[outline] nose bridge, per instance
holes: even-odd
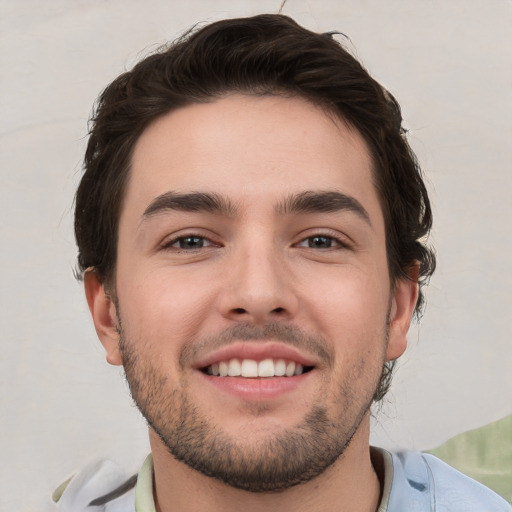
[[[228,276],[224,295],[222,301],[223,314],[234,317],[238,320],[257,322],[264,322],[276,316],[289,316],[295,312],[297,300],[293,292],[291,282],[285,259],[284,248],[279,247],[274,238],[265,233],[253,232],[239,241],[233,249],[227,271]]]

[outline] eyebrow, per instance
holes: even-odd
[[[290,195],[276,206],[275,210],[278,215],[320,213],[332,213],[342,211],[352,211],[371,226],[369,214],[357,199],[340,192],[328,191],[305,191],[300,193]],[[193,192],[183,194],[170,191],[156,197],[145,210],[142,216],[144,220],[167,211],[204,212],[230,217],[236,216],[238,209],[229,199],[217,193]]]
[[[235,215],[237,210],[230,200],[217,193],[212,193],[194,192],[182,194],[170,191],[155,198],[144,211],[142,218],[147,219],[155,215],[168,211],[197,212],[206,212],[230,217]]]
[[[327,191],[324,192],[307,191],[297,194],[291,195],[278,205],[276,209],[278,213],[283,215],[295,213],[332,213],[342,211],[349,211],[354,213],[371,226],[370,216],[367,211],[358,200],[341,192]]]

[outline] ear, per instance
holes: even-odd
[[[113,365],[122,365],[122,360],[119,345],[120,338],[118,331],[119,326],[115,304],[109,294],[106,293],[104,287],[99,280],[96,273],[92,269],[86,271],[84,278],[84,285],[86,297],[98,337],[105,348],[107,361]]]
[[[401,278],[396,282],[392,298],[390,314],[389,333],[388,345],[386,355],[386,360],[388,361],[396,359],[404,353],[407,345],[407,335],[418,298],[418,292],[419,262],[415,263],[408,272],[409,278]]]

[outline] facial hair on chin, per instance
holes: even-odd
[[[352,389],[351,382],[360,382],[362,372],[368,370],[363,361],[339,382],[334,400],[336,409],[318,400],[306,414],[300,423],[263,441],[250,445],[230,436],[200,411],[187,391],[187,386],[179,383],[169,391],[167,377],[153,366],[144,353],[137,353],[136,345],[120,327],[120,343],[125,373],[134,401],[152,429],[156,432],[173,457],[205,475],[221,481],[233,487],[252,492],[277,492],[311,480],[322,473],[342,456],[363,419],[369,410],[380,375],[376,375],[374,381],[366,387],[366,394],[362,398],[360,389]],[[231,339],[261,339],[266,337],[276,339],[315,351],[329,365],[333,365],[334,357],[323,340],[311,337],[296,328],[274,324],[263,328],[239,325],[215,337],[185,348],[180,357],[181,367],[199,351],[229,343]]]

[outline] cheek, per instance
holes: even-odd
[[[140,275],[131,274],[129,278],[119,280],[118,293],[124,330],[128,336],[147,348],[151,344],[151,350],[160,353],[164,358],[166,353],[170,355],[178,351],[183,344],[196,339],[200,334],[203,325],[211,310],[212,294],[202,279],[195,279],[189,275],[181,277],[178,273],[160,269],[156,269]]]
[[[383,339],[385,335],[387,322],[389,295],[389,291],[386,285],[388,279],[382,280],[376,279],[373,273],[362,272],[354,268],[340,269],[320,279],[318,274],[312,278],[307,293],[304,285],[302,288],[303,302],[309,304],[305,309],[313,322],[321,330],[320,334],[335,345],[343,348],[344,356],[374,350],[376,345],[384,346]]]

